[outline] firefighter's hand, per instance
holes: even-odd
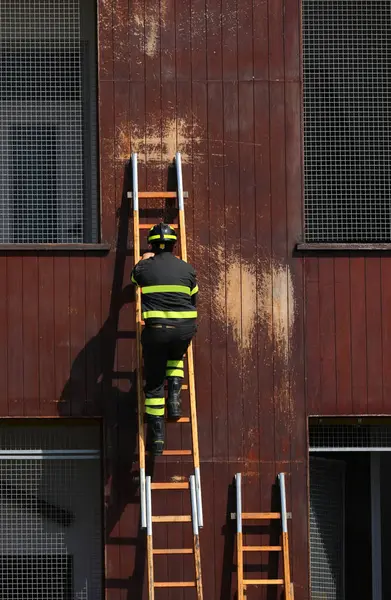
[[[147,252],[145,253],[144,253],[141,260],[145,260],[153,257],[156,255],[152,252]]]

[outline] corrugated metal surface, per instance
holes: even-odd
[[[291,255],[301,232],[301,107],[299,47],[299,0],[180,0],[100,0],[99,5],[99,69],[102,220],[103,240],[111,243],[112,250],[106,258],[86,253],[34,255],[0,255],[0,383],[0,411],[2,415],[104,415],[107,424],[106,505],[106,587],[109,600],[141,597],[144,579],[144,534],[139,534],[139,512],[135,463],[136,431],[134,379],[134,302],[128,283],[132,260],[132,240],[128,233],[125,166],[132,149],[140,152],[140,187],[165,188],[168,164],[177,148],[183,152],[185,190],[190,191],[187,212],[190,257],[197,270],[201,289],[199,330],[195,347],[202,473],[205,498],[205,524],[201,540],[206,598],[233,599],[237,587],[234,571],[234,530],[226,516],[233,507],[229,486],[236,471],[247,473],[244,497],[248,511],[274,508],[273,484],[278,471],[288,471],[288,509],[292,510],[292,558],[296,600],[308,599],[308,558],[306,492],[303,315],[303,276],[301,260]],[[172,462],[159,461],[155,473],[173,477],[187,474]],[[167,566],[163,558],[157,578],[186,575],[186,565]],[[161,592],[159,598],[183,599],[182,592]]]

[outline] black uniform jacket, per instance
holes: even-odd
[[[198,290],[195,271],[191,265],[177,258],[169,252],[163,252],[151,258],[142,260],[134,267],[131,276],[132,282],[141,287],[142,317],[146,325],[159,323],[174,324],[195,322],[197,316],[196,305]]]

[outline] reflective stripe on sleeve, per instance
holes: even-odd
[[[192,290],[191,289],[190,295],[194,295],[194,294],[198,293],[199,289],[197,284]]]

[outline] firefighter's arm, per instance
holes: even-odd
[[[142,262],[146,260],[155,256],[155,254],[151,252],[148,252],[143,255],[139,261],[134,267],[131,274],[131,281],[136,285],[140,285],[140,277],[142,270],[143,266]]]
[[[193,271],[191,279],[192,280],[191,289],[191,300],[194,307],[196,306],[198,297],[198,291],[199,291],[197,283],[196,275],[195,271]]]

